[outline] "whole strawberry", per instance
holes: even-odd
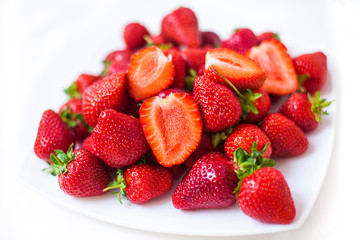
[[[177,9],[163,18],[161,25],[161,34],[170,40],[181,45],[188,47],[196,48],[200,47],[201,43],[201,33],[199,30],[197,17],[191,9],[182,7]]]
[[[327,77],[327,59],[326,55],[322,52],[314,52],[316,53],[304,54],[297,57],[293,60],[296,71],[300,78],[301,79],[300,88],[306,92],[310,92],[311,94],[315,94],[315,92],[319,91],[324,85],[326,81]]]
[[[211,80],[205,76],[201,76],[196,78],[194,83],[193,96],[200,109],[202,116],[204,124],[204,130],[211,132],[216,132],[224,130],[229,127],[237,123],[241,116],[241,106],[239,101],[235,94],[231,90],[226,87]]]
[[[149,35],[149,33],[147,29],[142,25],[139,23],[130,23],[125,26],[125,27],[123,35],[125,43],[129,49],[134,49],[139,48],[145,45],[146,43],[144,36]]]
[[[184,79],[186,75],[186,68],[185,61],[182,56],[179,50],[173,49],[166,49],[162,51],[165,53],[163,54],[168,57],[170,56],[172,64],[173,62],[175,73],[174,78],[172,83],[170,87],[173,88],[177,88],[182,89],[185,87],[185,83]]]
[[[112,109],[109,109],[104,111],[100,114],[99,121],[94,129],[92,134],[93,146],[96,151],[102,160],[110,166],[113,167],[118,168],[130,165],[139,160],[141,156],[148,152],[149,148],[143,133],[139,120],[133,117],[116,111]]]
[[[172,202],[175,208],[180,209],[222,208],[228,207],[236,202],[235,196],[233,192],[237,183],[237,178],[231,161],[225,156],[216,152],[206,154],[195,162],[193,166],[180,182],[172,196]]]
[[[82,108],[83,114],[84,119],[87,124],[93,127],[97,124],[100,113],[104,110],[109,109],[113,109],[119,111],[124,111],[129,100],[127,95],[125,91],[125,72],[119,72],[121,73],[114,74],[94,83],[94,84],[87,88],[83,96]]]
[[[111,182],[110,176],[106,170],[106,166],[103,161],[90,152],[84,149],[76,149],[74,152],[71,145],[66,153],[61,150],[55,150],[55,154],[50,155],[52,161],[51,168],[52,170],[51,175],[58,175],[59,186],[64,192],[72,196],[79,197],[87,197],[100,195],[104,193],[103,189]]]
[[[250,48],[259,44],[259,42],[256,36],[253,31],[247,28],[240,28],[239,30],[238,28],[230,38],[226,40],[221,42],[221,46],[224,48],[230,49],[235,51],[241,54],[243,54],[250,49]]]
[[[292,198],[290,190],[286,181],[281,172],[272,167],[276,163],[271,159],[263,158],[261,153],[256,150],[256,143],[254,142],[250,154],[241,148],[238,148],[234,154],[235,158],[234,161],[237,166],[236,172],[239,179],[238,187],[235,191],[237,195],[238,204],[244,213],[254,219],[263,222],[279,224],[288,224],[292,222],[295,217],[296,213],[294,202]],[[261,152],[266,152],[266,146]]]
[[[256,142],[257,144],[257,148],[256,150],[260,152],[267,144],[266,152],[262,153],[263,158],[269,158],[272,153],[272,149],[271,144],[269,139],[261,129],[255,125],[245,123],[241,123],[236,126],[228,137],[225,141],[225,153],[230,159],[234,159],[234,152],[240,147],[250,154],[251,152],[253,143]]]
[[[52,110],[46,110],[43,114],[39,125],[37,135],[34,146],[34,152],[39,158],[51,163],[50,155],[55,149],[59,149],[65,151],[68,149],[71,144],[75,143],[75,138],[72,132],[62,120],[59,115]]]
[[[309,93],[307,94],[299,93],[295,93],[288,98],[284,103],[279,110],[279,112],[290,119],[305,132],[309,132],[315,129],[321,121],[321,115],[327,115],[328,113],[322,109],[331,104],[331,101],[327,103],[326,99],[320,99],[320,92],[316,92],[313,98]]]
[[[182,52],[181,53],[186,63],[187,68],[189,69],[193,69],[196,71],[198,71],[205,63],[205,58],[207,51],[207,49],[199,48],[189,48],[182,50]]]
[[[117,180],[111,183],[105,190],[120,188],[119,196],[119,200],[122,204],[121,195],[126,196],[128,200],[132,202],[132,203],[141,204],[160,196],[170,191],[173,182],[173,178],[170,170],[159,165],[154,164],[150,163],[137,163],[127,167],[126,167],[124,171],[118,169],[118,175]]]
[[[307,150],[309,143],[307,138],[302,130],[291,120],[281,114],[277,113],[271,113],[264,118],[260,126],[261,130],[267,135],[271,142],[272,146],[272,157],[291,157],[299,155],[303,153]]]
[[[219,36],[214,32],[208,31],[203,31],[202,33],[201,31],[202,45],[203,47],[207,46],[211,46],[211,47],[215,48],[220,46],[221,40]]]

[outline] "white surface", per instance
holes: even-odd
[[[120,35],[125,22],[135,19],[141,20],[152,32],[156,33],[163,14],[180,5],[193,6],[202,4],[187,2],[183,4],[173,2],[154,8],[159,2],[152,3],[131,1],[130,3],[114,1],[100,2],[91,1],[71,3],[67,1],[52,2],[46,1],[2,1],[0,6],[1,30],[0,40],[1,68],[1,120],[0,128],[2,160],[0,171],[0,239],[63,239],[65,234],[70,239],[83,238],[92,239],[116,237],[131,239],[201,239],[201,237],[189,237],[140,231],[105,223],[79,214],[65,208],[16,181],[16,175],[31,148],[36,131],[33,126],[38,124],[42,112],[48,107],[57,107],[60,103],[58,98],[51,98],[72,81],[81,72],[96,73],[100,71],[100,61],[109,51],[122,46]],[[237,1],[224,1],[219,14],[213,17],[214,12],[199,11],[200,7],[193,8],[199,16],[201,29],[214,30],[210,27],[223,16],[225,22],[230,22],[236,17],[236,21],[257,31],[264,30],[258,26],[278,31],[293,54],[320,48],[325,51],[330,46],[326,43],[319,45],[316,33],[323,27],[332,26],[332,33],[329,37],[332,47],[331,80],[336,83],[337,127],[334,147],[328,173],[318,199],[303,226],[297,229],[286,232],[247,237],[246,239],[336,239],[353,239],[357,237],[356,221],[359,213],[359,194],[356,195],[357,171],[360,167],[358,155],[356,151],[359,140],[353,138],[360,133],[353,125],[360,116],[356,109],[359,83],[356,62],[359,48],[355,43],[360,41],[360,33],[356,25],[360,20],[357,16],[358,6],[350,1],[329,1],[324,11],[320,12],[317,23],[310,23],[316,13],[313,9],[323,5],[323,0],[315,5],[300,3],[286,3],[277,11],[278,5],[267,6],[268,15],[275,19],[266,21],[267,26],[260,20],[266,17],[257,13],[247,18],[242,18],[240,12],[260,4],[257,2],[244,6]],[[219,32],[221,36],[227,36],[236,23],[224,26]],[[214,9],[218,1],[207,1],[210,8]],[[34,106],[29,104],[34,101],[33,95],[42,103]],[[289,32],[284,32],[290,23],[295,27]],[[293,21],[296,15],[303,24],[297,24]],[[307,6],[309,11],[295,12]],[[152,6],[151,16],[145,11]],[[105,37],[108,42],[106,46],[102,45]],[[228,239],[245,239],[240,237],[229,237]],[[312,181],[313,176],[308,175],[308,181]],[[240,7],[226,8],[235,4]],[[307,33],[307,37],[300,36],[303,32]],[[137,6],[142,6],[141,10],[135,10]],[[49,79],[48,83],[39,79]],[[49,92],[40,92],[45,88]],[[312,167],[307,164],[304,169]],[[330,17],[322,15],[329,13]],[[302,40],[297,42],[298,37]]]

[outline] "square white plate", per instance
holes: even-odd
[[[97,197],[82,199],[71,197],[65,194],[58,188],[57,178],[40,171],[48,165],[43,161],[38,159],[32,151],[28,156],[19,172],[19,179],[24,183],[57,202],[76,211],[94,218],[118,225],[139,229],[157,232],[191,235],[216,236],[235,236],[266,233],[294,229],[300,227],[306,219],[317,197],[323,182],[331,156],[335,131],[335,103],[328,108],[330,115],[323,117],[323,123],[313,132],[307,134],[310,145],[306,153],[298,157],[278,160],[276,168],[283,173],[292,192],[297,211],[296,217],[293,223],[286,225],[264,224],[251,219],[243,214],[237,204],[227,209],[187,211],[176,210],[171,204],[171,194],[175,188],[176,183],[170,193],[142,205],[136,205],[124,200],[122,205],[118,203],[116,197],[110,194]],[[279,33],[280,38],[287,47],[292,57],[305,53],[323,51],[328,57],[329,74],[327,84],[322,90],[322,96],[330,100],[335,99],[335,90],[334,83],[331,78],[332,68],[331,42],[329,41],[331,29],[326,1],[307,2],[289,1],[264,1],[207,1],[205,6],[203,1],[188,1],[184,3],[164,1],[161,6],[148,15],[144,14],[136,20],[144,23],[154,35],[159,31],[161,18],[179,6],[187,6],[193,9],[198,17],[201,30],[211,30],[217,32],[224,40],[231,35],[231,30],[237,27],[248,27],[258,34],[264,31],[273,31]],[[114,49],[118,48],[110,39],[94,36],[95,40],[89,40],[85,46],[106,46]],[[34,96],[29,101],[30,106],[40,106],[57,110],[59,105],[46,105],[43,100],[44,96]],[[131,10],[124,12],[122,23],[133,21],[131,9],[135,9],[135,3],[128,3],[124,5]],[[60,104],[65,100],[60,88],[58,93],[45,93],[53,97],[50,103],[56,102]],[[98,23],[94,28],[100,27],[107,23],[108,28],[122,29],[123,25],[116,24],[108,19],[104,19],[104,23]],[[91,66],[99,63],[87,63],[83,65],[79,64],[78,74],[92,70]],[[99,53],[99,49],[88,48],[97,56],[106,56],[107,52]],[[40,79],[38,85],[49,86],[48,79]],[[44,70],[50,73],[54,70],[55,66]],[[108,30],[109,34],[120,34],[117,32]],[[76,61],[67,56],[68,61]],[[56,86],[64,85],[57,82]]]

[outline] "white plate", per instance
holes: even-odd
[[[124,200],[122,205],[118,203],[116,197],[110,194],[97,197],[82,199],[71,197],[65,194],[58,188],[57,178],[40,171],[48,165],[31,152],[24,162],[19,174],[19,179],[24,183],[57,202],[76,211],[97,219],[127,227],[157,232],[182,234],[187,235],[220,236],[235,236],[275,232],[293,229],[300,227],[306,219],[316,199],[322,185],[330,159],[335,130],[335,103],[328,108],[330,115],[323,118],[323,122],[314,132],[307,134],[310,144],[306,153],[296,158],[282,159],[277,160],[277,168],[283,173],[292,192],[297,211],[296,217],[293,223],[286,225],[265,224],[256,221],[244,215],[236,204],[227,209],[209,210],[183,211],[175,209],[171,202],[171,194],[176,186],[166,195],[142,205],[136,205]],[[196,1],[188,2],[181,4],[164,2],[164,6],[150,19],[149,29],[156,33],[159,29],[158,25],[161,17],[179,5],[191,7],[196,13],[199,19],[201,30],[214,30],[223,38],[229,37],[231,29],[241,26],[250,28],[256,33],[271,30],[279,33],[282,40],[288,48],[291,56],[312,52],[319,50],[324,51],[328,57],[329,76],[328,81],[322,92],[322,96],[328,99],[335,99],[335,89],[331,73],[333,72],[332,65],[331,45],[329,41],[331,27],[325,1],[319,1],[315,3],[303,4],[291,1],[258,1],[243,3],[236,1],[223,1],[219,12],[218,1],[208,1],[206,7]],[[34,96],[30,101],[32,106],[43,106],[44,109],[49,108],[58,109],[60,103],[64,101],[64,97],[59,87],[58,94],[46,93],[42,97]],[[115,49],[119,47],[105,39],[98,38],[85,44],[91,49],[91,44],[98,46],[103,46],[107,44],[107,48]],[[93,66],[97,67],[99,62],[81,65],[77,70],[79,74],[85,71],[92,72]],[[107,52],[94,51],[94,62],[100,56],[105,56]],[[131,11],[124,15],[123,24],[134,19],[130,17]],[[40,79],[38,86],[42,85],[49,86],[48,79]],[[52,95],[51,101],[45,103],[43,98]],[[52,84],[56,86],[66,86],[71,80],[67,84],[56,82]],[[144,15],[139,21],[146,22],[148,17]],[[61,75],[68,77],[64,72],[55,78],[61,80]],[[111,20],[106,19],[103,23],[114,24]],[[69,61],[74,61],[68,56],[61,56]],[[45,71],[52,72],[55,66]],[[104,26],[98,23],[97,27]],[[108,33],[115,34],[113,30]]]

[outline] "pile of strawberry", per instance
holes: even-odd
[[[58,175],[60,188],[67,194],[78,197],[87,197],[103,194],[114,188],[120,188],[119,195],[125,195],[130,202],[140,204],[169,192],[175,179],[183,176],[172,195],[172,203],[176,209],[225,208],[237,202],[245,214],[259,221],[282,224],[287,224],[293,221],[296,211],[290,190],[281,172],[274,168],[275,161],[269,157],[284,158],[298,156],[306,151],[309,143],[305,133],[315,129],[330,102],[320,98],[319,90],[324,86],[327,74],[327,58],[322,52],[311,53],[291,58],[285,46],[273,32],[267,32],[257,36],[248,28],[237,29],[229,39],[222,41],[216,33],[199,31],[197,18],[191,9],[179,8],[163,18],[160,35],[151,35],[145,27],[138,23],[129,23],[124,30],[124,38],[127,48],[110,53],[104,60],[104,71],[98,76],[82,74],[66,91],[71,98],[58,111],[48,110],[43,113],[34,148],[36,155],[50,164],[51,174]],[[283,95],[287,98],[277,112],[269,113],[271,104]]]

